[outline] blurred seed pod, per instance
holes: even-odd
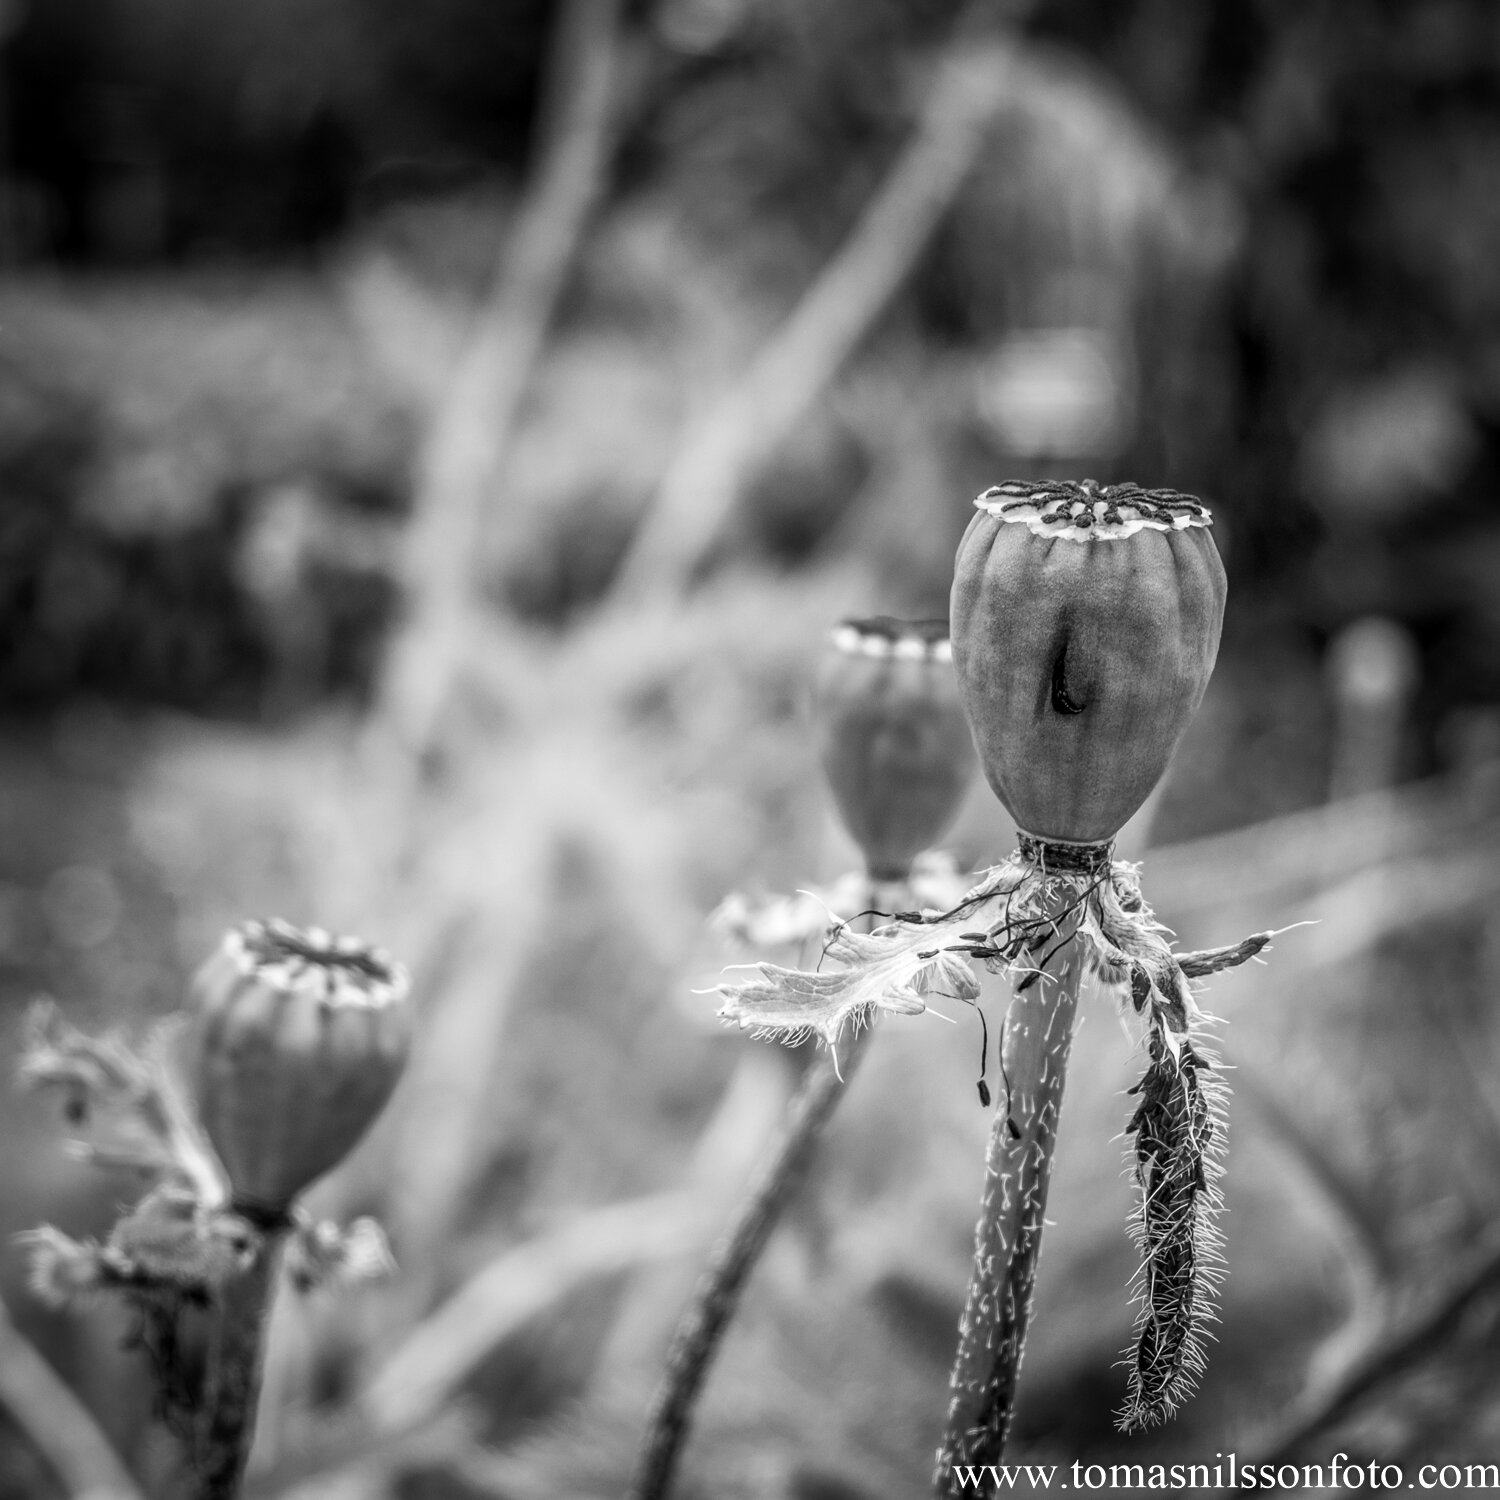
[[[820,757],[843,822],[863,851],[870,874],[880,879],[904,879],[914,857],[943,838],[957,814],[975,771],[974,748],[958,695],[945,621],[907,622],[885,617],[844,621],[833,633],[818,674],[816,698]]]
[[[186,1040],[187,1072],[201,1122],[225,1169],[236,1208],[254,1215],[281,1216],[301,1192],[340,1161],[368,1129],[393,1092],[410,1052],[411,1026],[407,973],[381,950],[313,928],[303,930],[275,919],[245,922],[231,931],[192,982],[193,1011]]]
[[[960,691],[988,782],[1023,831],[1044,839],[1093,843],[1111,839],[1153,790],[1201,700],[1216,659],[1226,595],[1225,573],[1208,529],[1213,519],[1201,502],[1180,492],[1083,481],[1010,482],[984,492],[958,550],[951,601],[953,655]]]

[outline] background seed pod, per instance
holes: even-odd
[[[354,940],[275,921],[246,923],[231,931],[192,982],[194,1009],[188,1037],[189,1078],[203,1125],[225,1169],[237,1208],[274,1214],[284,1211],[308,1185],[335,1166],[363,1135],[391,1095],[407,1060],[411,1031],[406,972],[383,953]]]
[[[1011,483],[985,492],[958,549],[951,603],[953,656],[962,699],[988,783],[1022,829],[1041,837],[1092,842],[1110,839],[1150,795],[1201,700],[1217,655],[1227,586],[1205,507],[1188,495],[1087,482]]]
[[[846,621],[834,632],[816,682],[820,757],[842,819],[863,852],[870,872],[881,879],[904,876],[914,856],[937,843],[950,828],[976,769],[974,749],[958,694],[945,622],[910,622],[878,617]]]

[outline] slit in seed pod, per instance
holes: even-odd
[[[1139,1101],[1126,1133],[1133,1138],[1133,1169],[1142,1194],[1132,1232],[1142,1259],[1136,1287],[1140,1303],[1134,1347],[1127,1352],[1128,1394],[1118,1422],[1123,1431],[1134,1432],[1163,1422],[1192,1391],[1203,1367],[1206,1324],[1213,1319],[1213,1296],[1222,1268],[1220,1237],[1213,1218],[1221,1205],[1217,1182],[1223,1134],[1222,1085],[1202,1047],[1184,1037],[1175,1060],[1159,1024],[1151,1032],[1148,1068],[1135,1092]]]
[[[1075,701],[1070,693],[1066,677],[1067,644],[1065,640],[1053,663],[1051,677],[1051,705],[1056,712],[1066,715],[1075,715],[1084,712],[1086,705]]]

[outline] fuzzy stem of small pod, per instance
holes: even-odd
[[[874,1027],[868,1023],[853,1030],[836,1055],[832,1049],[819,1053],[802,1076],[775,1141],[751,1183],[734,1222],[718,1246],[676,1330],[649,1416],[626,1500],[663,1500],[669,1494],[699,1395],[713,1359],[738,1306],[744,1288],[788,1202],[806,1172],[835,1109],[868,1049]],[[892,884],[869,878],[870,905],[877,905],[876,893],[883,885],[888,895]]]
[[[873,1028],[866,1027],[841,1048],[837,1066],[831,1053],[822,1053],[806,1071],[792,1100],[778,1138],[750,1188],[731,1229],[719,1245],[673,1338],[660,1386],[654,1399],[627,1500],[663,1500],[668,1494],[702,1385],[749,1277],[792,1194],[807,1169],[828,1122],[867,1049]]]
[[[976,1232],[974,1260],[950,1383],[951,1394],[946,1430],[934,1476],[933,1492],[941,1500],[961,1493],[956,1466],[995,1464],[1004,1454],[1029,1322],[1049,1184],[1084,959],[1077,937],[1079,891],[1075,881],[1062,876],[1051,891],[1060,918],[1037,957],[1039,963],[1050,956],[1033,981],[1018,988],[1007,1013],[1001,1053],[1007,1092],[996,1109],[988,1146],[985,1182]]]
[[[197,1500],[236,1500],[253,1440],[264,1358],[265,1339],[287,1228],[268,1227],[249,1265],[225,1281],[216,1300],[208,1348],[203,1403],[196,1436]]]

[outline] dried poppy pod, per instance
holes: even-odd
[[[972,778],[976,756],[959,697],[946,622],[874,618],[843,621],[833,632],[817,681],[818,734],[822,763],[843,820],[864,854],[870,874],[880,879],[904,879],[914,856],[936,844],[952,823]]]
[[[279,1217],[306,1187],[337,1164],[363,1135],[392,1094],[408,1056],[411,1028],[406,972],[381,951],[358,941],[275,921],[248,921],[231,931],[192,982],[194,1010],[188,1034],[188,1071],[201,1122],[227,1174],[235,1207],[254,1216]]]
[[[1009,482],[984,492],[958,550],[951,603],[953,654],[962,696],[988,782],[1022,830],[1045,840],[1101,844],[1114,836],[1154,788],[1202,698],[1216,657],[1226,596],[1225,574],[1208,530],[1213,519],[1201,502],[1180,492],[1083,481]]]

